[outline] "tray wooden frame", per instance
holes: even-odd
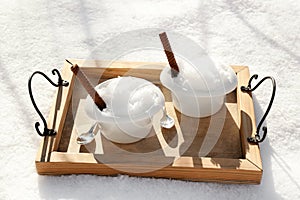
[[[107,165],[97,162],[92,153],[59,152],[58,149],[65,121],[72,95],[75,78],[70,69],[70,65],[65,62],[61,72],[62,78],[70,83],[69,87],[58,90],[56,95],[60,97],[60,101],[55,100],[49,114],[48,123],[48,127],[53,127],[57,132],[56,136],[45,137],[42,141],[35,160],[37,173],[43,175],[83,174],[111,175],[124,174],[133,176],[169,178],[176,179],[212,182],[235,183],[258,184],[260,183],[263,172],[259,146],[255,144],[251,144],[247,142],[247,137],[255,134],[256,129],[256,125],[253,102],[251,94],[241,92],[240,87],[247,84],[249,79],[249,69],[245,66],[232,66],[238,77],[238,84],[236,92],[239,124],[241,144],[242,150],[244,157],[239,159],[203,157],[197,158],[201,164],[190,166],[190,158],[186,157],[180,157],[176,162],[171,165],[155,171],[139,174],[122,172],[107,166]],[[142,69],[146,71],[142,74],[138,73],[137,76],[146,76],[148,80],[156,81],[162,68],[167,66],[163,63],[120,62],[99,61],[91,60],[90,61],[74,59],[70,59],[71,62],[76,63],[83,68],[87,74],[94,73],[99,69],[110,65],[103,76],[113,77],[124,74],[130,69],[134,75],[134,69]]]

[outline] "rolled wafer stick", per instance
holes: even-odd
[[[66,60],[66,61],[72,65],[71,67],[71,71],[74,73],[81,83],[88,93],[92,98],[94,102],[101,111],[106,108],[106,104],[102,98],[101,98],[92,85],[86,76],[80,69],[80,68],[77,64],[73,65],[70,61]]]
[[[164,48],[164,51],[167,57],[169,64],[171,68],[171,76],[176,78],[179,72],[179,68],[177,64],[176,60],[171,48],[167,35],[165,32],[159,34],[160,38],[161,41]]]

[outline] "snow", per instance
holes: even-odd
[[[300,8],[299,1],[246,0],[190,1],[169,0],[162,2],[157,0],[105,1],[40,1],[2,0],[0,16],[0,67],[1,109],[0,134],[3,139],[0,145],[0,199],[300,199],[300,163],[299,159],[300,145],[300,103],[300,84],[299,80],[300,44],[299,40]],[[157,28],[167,31],[174,31],[184,35],[203,46],[210,55],[226,64],[250,66],[251,74],[257,73],[260,77],[271,75],[275,77],[278,87],[273,107],[267,119],[268,131],[267,139],[261,146],[264,171],[261,185],[231,185],[212,183],[199,183],[169,180],[144,178],[136,178],[124,176],[108,177],[82,175],[60,176],[40,176],[36,174],[34,160],[41,139],[34,130],[34,122],[40,121],[30,102],[27,87],[28,78],[34,71],[39,70],[56,79],[51,73],[52,68],[61,69],[65,58],[88,58],[96,46],[122,32],[135,30],[145,28]],[[44,79],[36,77],[33,81],[36,101],[43,113],[48,113],[54,96],[54,88]],[[268,104],[271,93],[269,83],[264,83],[254,94],[257,120],[261,118]],[[143,61],[150,58],[134,57],[135,60]],[[162,57],[162,61],[166,62],[166,58]]]

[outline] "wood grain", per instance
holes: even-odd
[[[247,159],[255,165],[262,170],[262,164],[260,152],[259,147],[257,144],[252,144],[247,141],[248,136],[254,136],[256,133],[256,123],[255,116],[254,107],[251,94],[244,92],[241,91],[241,86],[247,86],[250,75],[248,67],[243,69],[236,75],[238,76],[237,97],[237,103],[239,111],[240,116],[239,117],[241,122],[240,125],[241,141],[243,149],[243,153],[245,154],[245,158]]]

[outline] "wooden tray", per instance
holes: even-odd
[[[136,143],[124,145],[112,143],[98,133],[95,140],[90,145],[82,146],[77,144],[76,139],[79,132],[87,131],[92,122],[85,116],[82,105],[87,94],[71,72],[69,63],[65,63],[62,72],[62,78],[70,83],[69,87],[59,88],[48,121],[48,127],[53,127],[57,132],[56,136],[45,137],[42,142],[36,158],[36,169],[39,174],[48,175],[77,174],[86,174],[109,175],[126,174],[133,176],[171,178],[185,180],[234,183],[260,184],[262,174],[262,166],[259,145],[247,143],[247,137],[255,134],[256,126],[253,103],[251,95],[241,92],[240,87],[247,84],[249,79],[249,71],[247,66],[232,66],[238,77],[238,85],[236,90],[226,96],[226,102],[221,111],[211,117],[201,118],[200,120],[182,115],[173,107],[169,91],[161,85],[159,78],[160,72],[166,65],[162,63],[116,62],[110,63],[106,61],[88,61],[69,59],[82,67],[90,80],[95,85],[110,78],[124,75],[144,78],[159,86],[165,95],[167,112],[175,119],[175,127],[168,130],[163,128],[162,135],[155,134],[153,130],[148,137]],[[210,123],[222,123],[222,118],[225,122],[221,129],[221,134],[214,133],[207,135]],[[215,145],[204,154],[199,156],[200,149],[215,139]],[[181,141],[182,143],[179,149],[181,156],[176,156],[172,151]],[[166,140],[170,148],[164,149],[162,139]]]

